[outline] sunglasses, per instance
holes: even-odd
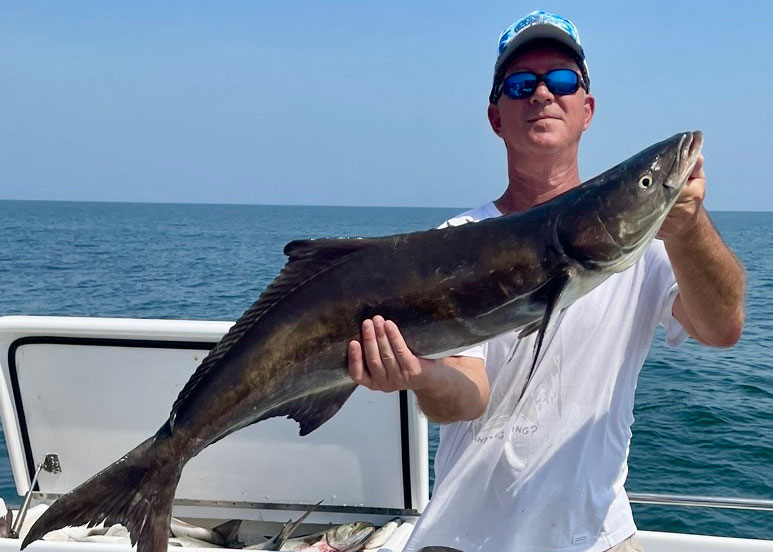
[[[503,93],[513,99],[527,99],[534,94],[540,82],[544,82],[548,90],[555,95],[570,95],[576,93],[581,84],[579,75],[571,69],[556,69],[543,74],[538,74],[528,71],[514,73],[505,78],[499,88],[496,99],[500,98]]]

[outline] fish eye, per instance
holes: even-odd
[[[653,182],[651,175],[647,174],[643,174],[640,178],[638,182],[639,186],[644,189],[648,188]]]

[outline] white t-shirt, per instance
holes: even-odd
[[[574,303],[550,324],[543,345],[543,351],[525,395],[521,396],[531,364],[536,333],[519,340],[514,331],[460,354],[484,358],[491,389],[487,413],[473,421],[442,425],[435,465],[434,494],[418,523],[404,551],[413,552],[428,545],[447,545],[468,552],[603,551],[621,542],[636,530],[624,486],[626,477],[636,383],[658,323],[665,325],[667,343],[673,347],[687,339],[687,333],[670,313],[678,288],[662,242],[655,240],[634,267],[613,276]],[[447,224],[456,225],[501,215],[492,202],[451,219]]]

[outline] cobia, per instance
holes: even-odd
[[[62,526],[101,522],[125,524],[139,552],[166,551],[174,492],[185,463],[210,444],[243,427],[271,417],[286,416],[299,422],[301,436],[314,431],[340,409],[356,387],[346,370],[347,343],[359,337],[360,321],[378,314],[396,323],[415,355],[442,356],[480,343],[508,330],[521,329],[522,336],[537,330],[534,371],[545,330],[553,314],[567,307],[612,274],[629,268],[643,253],[676,200],[696,162],[702,142],[701,132],[685,132],[652,146],[593,179],[545,203],[523,212],[451,228],[365,239],[328,239],[293,241],[284,248],[289,260],[279,275],[214,348],[186,384],[158,432],[129,453],[54,503],[29,531],[21,548]]]

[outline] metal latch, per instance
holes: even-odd
[[[37,482],[38,477],[42,468],[49,473],[56,474],[62,472],[58,454],[50,453],[46,455],[43,463],[39,464],[36,470],[24,499],[16,520],[11,531],[11,537],[18,538],[18,533],[26,516],[33,490]]]
[[[46,455],[46,456],[42,466],[44,470],[50,473],[57,474],[61,472],[61,467],[58,455],[50,453]]]

